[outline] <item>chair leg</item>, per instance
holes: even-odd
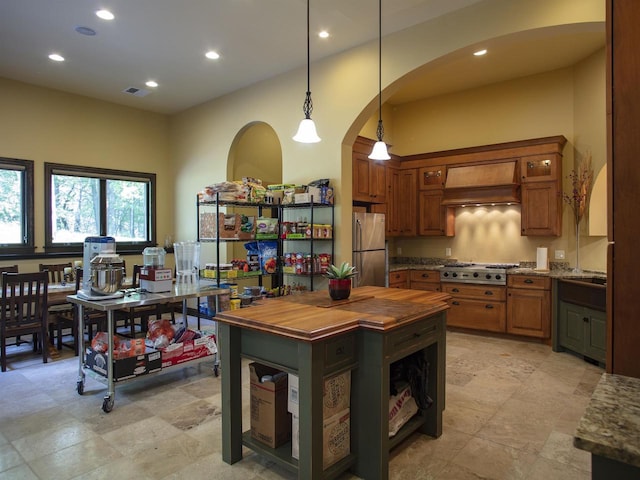
[[[3,334],[0,339],[0,362],[1,370],[2,372],[6,372],[7,367],[6,362],[6,340]]]
[[[42,335],[41,344],[43,360],[43,363],[48,363],[48,341],[47,328],[45,324],[41,328],[41,337]]]

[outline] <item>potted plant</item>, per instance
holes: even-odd
[[[351,289],[351,278],[357,274],[355,267],[350,265],[348,262],[343,262],[339,268],[332,264],[329,266],[325,275],[329,280],[329,293],[332,300],[343,300],[349,298]]]

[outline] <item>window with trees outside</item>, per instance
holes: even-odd
[[[16,159],[0,158],[0,254],[34,253],[34,236],[33,221],[34,215],[33,204],[33,176],[34,166],[33,161]]]
[[[145,246],[155,245],[156,234],[155,219],[155,174],[142,173],[46,163],[45,168],[46,251],[51,252],[80,252],[85,238],[89,236],[111,236],[115,238],[118,252],[140,253]]]

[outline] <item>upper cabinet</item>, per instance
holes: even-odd
[[[561,236],[562,232],[562,148],[565,142],[558,142],[556,145],[557,151],[551,151],[545,154],[538,154],[522,156],[520,162],[522,204],[521,217],[521,234],[525,236]]]
[[[354,145],[352,155],[353,169],[352,173],[353,179],[353,201],[372,203],[386,203],[386,182],[385,161],[370,160],[368,157],[371,151],[373,142],[368,142],[364,139],[359,138]]]
[[[446,178],[446,166],[440,165],[439,166],[427,167],[423,167],[418,169],[419,190],[424,190],[443,189]]]
[[[562,232],[562,153],[567,140],[563,135],[526,140],[400,157],[394,156],[389,162],[372,162],[367,157],[373,145],[373,141],[359,137],[353,148],[353,201],[360,206],[365,201],[372,212],[376,203],[386,203],[386,209],[375,209],[387,212],[387,236],[417,235],[454,236],[455,208],[464,205],[495,205],[521,203],[521,234],[528,236],[560,236]],[[385,181],[381,181],[384,169]]]

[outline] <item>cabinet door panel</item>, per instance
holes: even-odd
[[[586,327],[585,340],[585,354],[589,357],[604,363],[606,360],[606,314],[603,312],[596,312],[587,308],[589,323]]]
[[[416,196],[416,169],[401,170],[399,175],[398,212],[400,235],[405,236],[416,236],[416,226],[417,221],[416,208],[417,199]]]
[[[352,194],[353,200],[369,202],[370,201],[369,190],[370,179],[369,170],[369,160],[364,154],[358,153],[353,153],[352,160],[353,158],[353,190]]]
[[[515,334],[531,336],[542,338],[548,338],[550,334],[550,295],[549,291],[519,289],[510,289],[507,298],[507,332]]]
[[[560,301],[559,310],[559,345],[580,353],[583,351],[584,341],[584,316],[582,307],[577,306]]]
[[[561,235],[561,194],[556,182],[540,182],[524,185],[522,188],[522,215],[521,219],[522,225],[522,235],[534,235],[557,236]]]
[[[430,191],[422,191],[419,195],[419,235],[445,235],[445,217],[446,209],[441,204],[443,198],[443,194],[442,190],[432,190]]]
[[[386,195],[386,185],[385,164],[378,161],[369,160],[369,190],[371,201],[375,203],[385,203]]]

